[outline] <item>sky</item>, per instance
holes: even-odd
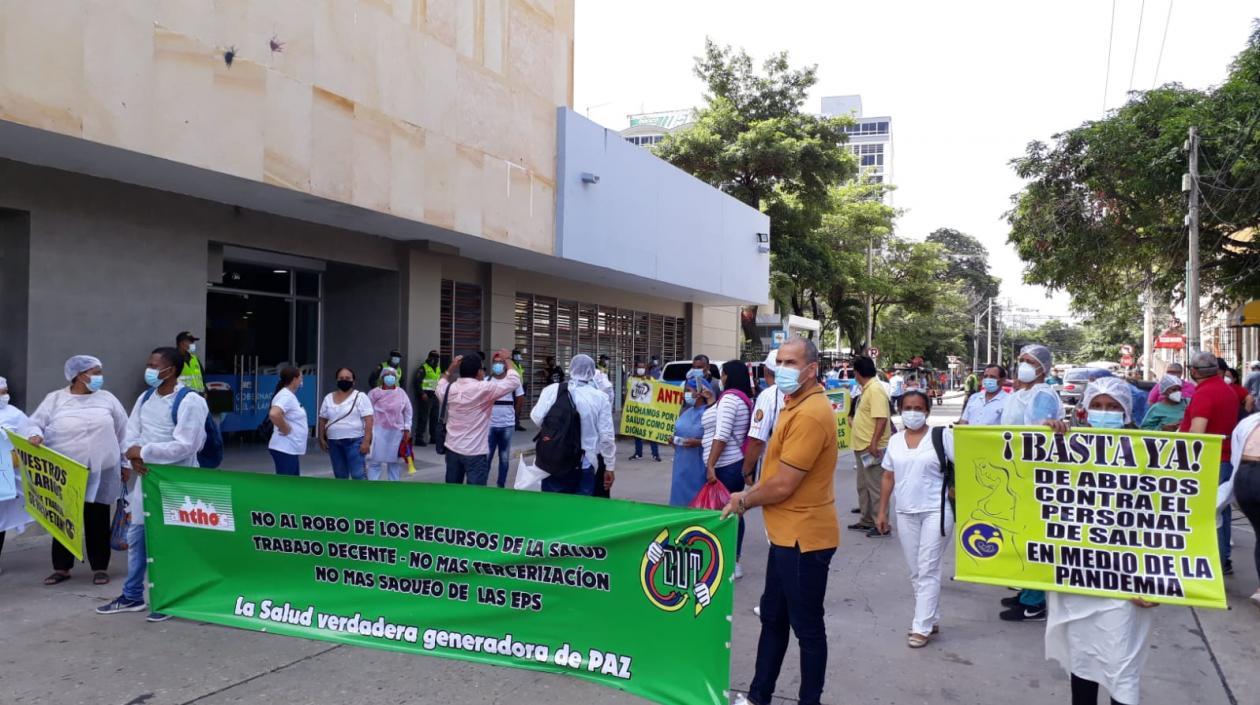
[[[819,113],[821,96],[861,94],[865,115],[891,115],[894,146],[895,206],[906,211],[897,224],[900,236],[921,239],[938,227],[952,227],[977,237],[989,248],[991,269],[1003,280],[1001,294],[1014,314],[1030,324],[1068,313],[1069,296],[1022,283],[1022,263],[1006,239],[1008,229],[1003,216],[1021,183],[1008,164],[1033,140],[1043,140],[1122,105],[1128,92],[1174,81],[1201,89],[1220,83],[1248,37],[1253,18],[1260,17],[1260,4],[1252,0],[1114,0],[1103,0],[907,1],[887,0],[638,0],[630,4],[601,0],[576,0],[575,83],[574,110],[611,129],[625,129],[629,113],[691,108],[702,104],[702,86],[691,70],[707,38],[747,50],[758,63],[771,53],[786,50],[793,66],[817,64],[819,79],[804,108]]]

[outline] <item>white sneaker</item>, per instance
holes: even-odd
[[[734,575],[734,579],[737,580],[741,579],[744,575],[743,570],[742,572],[742,567],[738,561],[735,566]]]
[[[1258,588],[1249,598],[1252,603],[1258,607],[1260,607],[1260,588]]]
[[[759,617],[761,616],[760,608],[759,605],[758,606],[754,606],[753,610],[752,610],[755,615]]]
[[[739,693],[741,694],[735,694],[731,701],[731,705],[752,705],[751,701],[747,697],[745,694]]]

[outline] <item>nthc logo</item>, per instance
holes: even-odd
[[[693,526],[682,530],[676,539],[671,540],[668,529],[662,529],[646,549],[641,564],[641,583],[648,600],[662,610],[672,612],[680,610],[694,600],[694,613],[697,617],[710,603],[722,582],[723,558],[720,541],[704,528]]]
[[[230,487],[182,483],[160,483],[164,524],[232,532],[236,531],[232,507]]]

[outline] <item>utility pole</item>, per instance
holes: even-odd
[[[986,349],[986,364],[993,364],[992,349],[993,351],[993,298],[989,297],[988,310],[987,314],[988,320],[988,335]]]
[[[1142,348],[1145,361],[1143,367],[1145,380],[1154,380],[1153,362],[1154,356],[1154,341],[1153,320],[1154,316],[1153,297],[1153,290],[1150,273],[1148,275],[1145,290],[1143,295],[1144,301],[1143,344]]]
[[[1200,318],[1200,260],[1199,243],[1200,199],[1198,162],[1199,140],[1197,128],[1192,126],[1189,130],[1186,146],[1189,158],[1189,212],[1187,220],[1188,228],[1188,260],[1186,294],[1187,302],[1186,340],[1187,358],[1201,349]]]
[[[868,292],[866,298],[866,343],[868,350],[873,344],[873,295],[869,290],[870,285],[869,283],[873,278],[873,234],[868,241],[868,263]]]
[[[980,331],[980,320],[981,314],[978,309],[974,316],[973,339],[973,354],[971,366],[973,370],[980,364],[978,350]],[[977,310],[978,306],[979,302],[977,302]]]

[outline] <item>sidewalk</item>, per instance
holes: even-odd
[[[85,567],[76,567],[73,580],[52,588],[39,583],[49,571],[48,537],[35,530],[6,542],[0,577],[0,668],[4,705],[347,705],[491,705],[572,705],[645,703],[638,697],[562,676],[262,634],[176,619],[160,624],[145,624],[143,613],[102,616],[92,610],[118,594],[126,567],[125,555],[116,552],[111,565],[112,585],[93,587]],[[1069,679],[1057,665],[1044,660],[1044,623],[1017,624],[998,621],[998,600],[1013,593],[1001,589],[947,580],[942,592],[943,634],[924,649],[912,650],[904,645],[914,602],[897,538],[873,539],[845,530],[832,567],[826,606],[830,651],[825,702],[829,705],[1003,705],[1063,705],[1069,701]],[[1236,522],[1234,557],[1237,575],[1225,579],[1233,611],[1157,607],[1152,645],[1142,687],[1143,705],[1222,705],[1255,703],[1260,687],[1260,612],[1245,601],[1257,582],[1251,553],[1255,538],[1245,523]],[[732,687],[745,690],[751,678],[760,624],[751,611],[762,591],[766,550],[760,511],[749,513],[744,561],[745,578],[736,584],[732,647]],[[616,498],[663,503],[669,492],[672,450],[662,446],[663,462],[627,461],[633,442],[619,442]],[[836,475],[837,509],[845,525],[856,500],[852,453],[841,453]],[[794,704],[799,675],[797,648],[791,645],[785,662],[776,705]],[[271,466],[265,449],[232,450],[229,466],[269,473]],[[440,481],[442,465],[429,448],[411,481]],[[327,456],[313,452],[304,459],[304,474],[328,476]],[[517,433],[515,447],[527,447],[533,433]],[[945,575],[953,575],[953,557],[947,554]]]

